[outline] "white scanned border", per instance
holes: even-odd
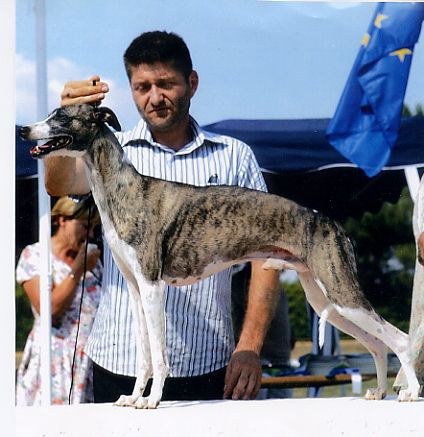
[[[14,425],[14,386],[15,364],[15,311],[14,288],[15,218],[15,81],[15,64],[14,60],[15,46],[15,0],[0,0],[0,60],[6,60],[2,64],[0,82],[0,121],[1,143],[0,176],[1,180],[0,203],[2,210],[0,225],[0,275],[1,281],[0,304],[0,318],[1,322],[0,335],[1,354],[0,367],[0,408],[4,430],[1,434],[8,435],[13,435],[10,430]]]

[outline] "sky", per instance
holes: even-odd
[[[46,0],[46,44],[48,80],[48,112],[58,106],[60,91],[67,80],[85,79],[96,73],[109,84],[111,90],[104,103],[115,111],[124,129],[131,129],[139,117],[131,98],[121,56],[134,37],[147,30],[164,30],[176,32],[183,37],[190,49],[194,66],[200,77],[200,86],[192,101],[191,113],[202,125],[226,119],[290,119],[332,117],[349,73],[377,3],[333,2],[308,2],[237,0]],[[18,124],[33,122],[37,120],[35,65],[36,60],[34,0],[16,0],[16,119]],[[413,109],[417,103],[424,104],[424,74],[424,43],[422,34],[415,51],[405,100]]]

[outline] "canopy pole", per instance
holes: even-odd
[[[420,183],[420,179],[419,175],[418,170],[416,167],[410,166],[412,167],[406,167],[404,171],[411,198],[415,204],[416,198],[417,200],[418,191]]]
[[[44,169],[42,160],[37,160],[38,178],[38,198],[39,220],[40,264],[40,332],[41,354],[41,367],[40,371],[41,379],[41,402],[43,406],[51,405],[51,284],[51,242],[50,199],[45,190],[44,183]],[[45,0],[37,0],[35,5],[36,23],[36,49],[37,57],[36,62],[37,98],[37,119],[41,120],[45,118],[47,114],[47,72],[46,49],[45,14]]]

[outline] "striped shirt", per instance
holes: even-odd
[[[192,286],[166,287],[166,327],[167,345],[170,368],[170,376],[177,377],[195,376],[211,372],[226,366],[234,348],[234,341],[231,314],[231,269],[227,269]],[[232,138],[203,131],[192,118],[193,141],[177,151],[155,142],[145,123],[142,119],[133,130],[116,134],[124,150],[125,156],[141,174],[163,179],[199,186],[216,185],[235,185],[266,191],[265,183],[253,153],[247,145]],[[110,250],[105,240],[104,255],[104,270],[101,299],[91,334],[86,347],[87,353],[98,365],[114,373],[130,376],[136,376],[136,350],[129,296],[125,281],[113,260]]]

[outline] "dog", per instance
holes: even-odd
[[[420,387],[410,361],[408,336],[376,314],[359,287],[353,246],[341,226],[335,222],[286,198],[262,192],[234,186],[217,186],[199,187],[161,180],[139,174],[125,158],[122,148],[107,124],[119,131],[120,126],[115,114],[108,108],[84,104],[58,108],[44,121],[20,128],[21,137],[28,140],[48,140],[47,144],[35,146],[30,152],[33,157],[60,156],[81,157],[85,162],[91,189],[101,217],[104,233],[117,264],[128,284],[137,328],[137,378],[132,395],[122,395],[114,404],[139,408],[156,408],[161,400],[163,384],[169,369],[165,345],[164,290],[166,284],[177,286],[192,284],[237,263],[263,259],[263,269],[295,269],[310,304],[321,317],[321,332],[325,320],[360,341],[372,354],[376,366],[378,386],[365,394],[365,399],[383,399],[387,389],[387,352],[389,348],[398,356],[409,386],[399,391],[399,401],[417,401]],[[150,397],[143,397],[144,387],[151,376],[153,381]]]

